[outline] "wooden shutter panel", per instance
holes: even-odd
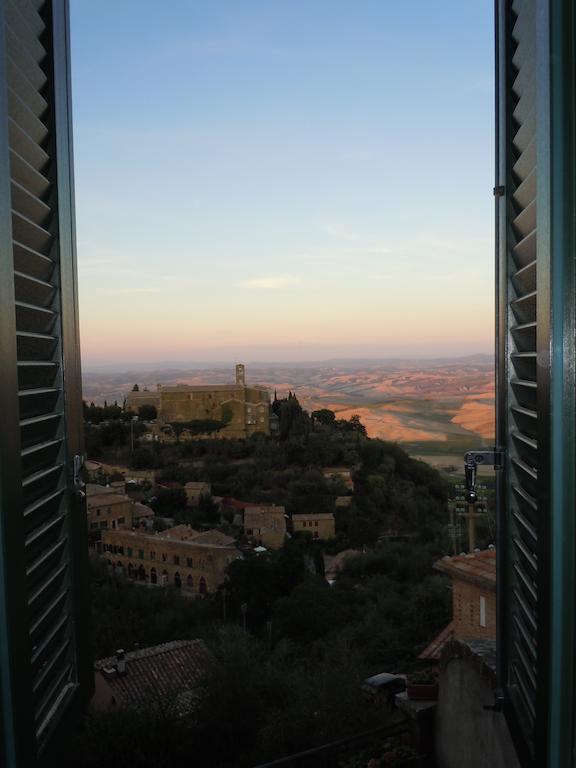
[[[574,728],[575,578],[575,382],[574,378],[575,338],[574,328],[575,176],[574,8],[571,0],[497,0],[498,137],[497,144],[498,366],[498,443],[505,451],[505,466],[499,486],[499,675],[504,694],[505,710],[524,765],[542,768],[562,768],[571,764]]]
[[[527,740],[531,743],[535,725],[538,654],[539,537],[543,522],[538,505],[538,476],[539,434],[537,350],[537,154],[535,52],[536,42],[536,0],[517,0],[506,4],[505,24],[507,33],[505,51],[505,95],[504,154],[506,195],[501,205],[506,207],[501,290],[505,293],[503,312],[505,324],[502,351],[506,353],[500,370],[505,387],[502,415],[505,424],[501,440],[506,449],[506,494],[507,516],[506,569],[509,622],[506,635],[507,681],[508,692]]]
[[[84,510],[74,491],[73,455],[81,453],[81,421],[70,146],[67,5],[60,0],[0,0],[2,23],[1,151],[6,155],[0,210],[5,231],[0,246],[2,288],[0,293],[3,331],[0,378],[10,415],[5,425],[0,484],[0,511],[5,621],[8,626],[2,661],[3,738],[8,767],[32,764],[71,703],[90,685],[85,646],[85,576],[86,552]]]

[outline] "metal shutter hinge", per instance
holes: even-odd
[[[493,195],[496,196],[504,196],[506,192],[506,189],[504,185],[498,185],[493,188]]]
[[[73,458],[73,480],[74,490],[78,497],[82,500],[85,498],[85,485],[83,475],[83,471],[85,460],[84,455],[76,454]]]
[[[479,465],[488,466],[493,466],[495,470],[502,469],[504,460],[504,450],[495,448],[491,450],[469,451],[464,455],[466,484],[467,490],[467,503],[474,504],[477,500],[476,484],[477,468]]]

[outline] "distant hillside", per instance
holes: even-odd
[[[264,363],[248,365],[247,381],[264,385],[284,396],[290,390],[295,390],[303,406],[308,410],[330,408],[344,419],[355,413],[360,415],[369,435],[403,443],[413,453],[433,449],[445,454],[458,453],[468,444],[475,445],[493,439],[494,370],[492,357],[488,355],[474,355],[469,357],[422,360],[336,360],[319,363],[285,364]],[[84,399],[98,403],[122,401],[135,383],[154,390],[158,383],[177,384],[227,383],[233,380],[234,372],[231,366],[144,369],[124,371],[84,371]]]

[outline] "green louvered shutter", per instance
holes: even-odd
[[[539,432],[537,356],[537,163],[535,49],[536,45],[536,0],[515,0],[507,5],[505,18],[506,30],[505,82],[505,124],[501,125],[505,167],[499,181],[507,190],[500,206],[505,207],[505,231],[501,231],[502,241],[502,289],[505,294],[503,317],[505,324],[503,346],[506,354],[502,361],[501,378],[506,387],[502,417],[505,423],[502,443],[506,448],[506,494],[507,506],[506,577],[509,617],[506,636],[507,680],[508,695],[531,751],[536,718],[536,695],[538,671],[539,541],[545,523],[538,507],[538,442]]]
[[[85,510],[74,485],[74,456],[82,454],[82,445],[70,124],[67,4],[61,0],[0,0],[0,155],[1,159],[0,308],[0,390],[3,414],[0,429],[0,619],[0,674],[2,723],[0,764],[9,767],[31,765],[66,712],[91,685],[86,645]]]
[[[574,638],[574,553],[576,549],[574,495],[574,160],[574,3],[562,0],[497,0],[498,139],[497,188],[498,317],[498,442],[506,454],[499,492],[499,671],[507,716],[523,765],[541,768],[567,768],[572,765]]]

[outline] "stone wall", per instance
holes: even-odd
[[[439,700],[436,716],[435,741],[437,768],[520,768],[503,713],[483,709],[494,704],[495,674],[495,641],[472,640],[467,642],[453,641],[446,646],[442,659]]]

